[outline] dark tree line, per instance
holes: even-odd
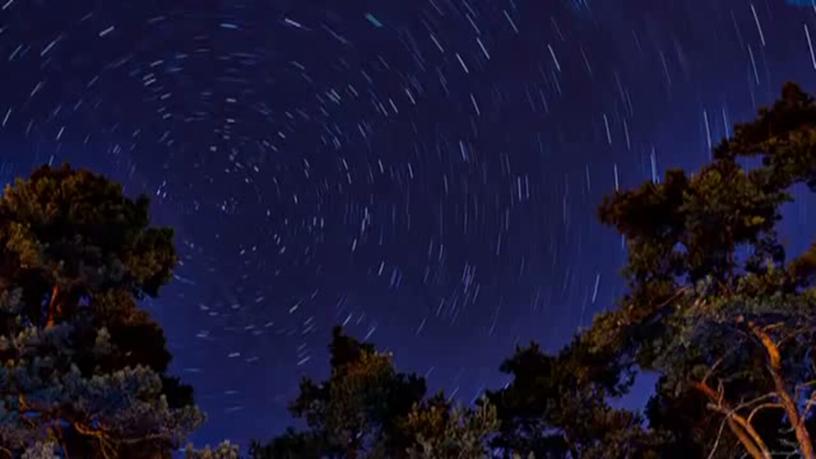
[[[816,101],[794,84],[787,84],[778,100],[715,147],[713,160],[693,173],[670,169],[661,180],[608,196],[599,207],[599,219],[625,236],[629,256],[622,272],[628,291],[557,353],[545,353],[534,343],[521,347],[499,367],[513,379],[504,389],[489,391],[473,406],[460,405],[441,393],[428,395],[424,378],[396,370],[392,356],[335,328],[330,346],[331,374],[323,381],[304,379],[290,409],[307,427],[288,430],[267,442],[253,442],[248,453],[253,458],[457,458],[500,457],[571,458],[767,458],[785,456],[815,458],[816,406],[816,246],[789,257],[778,233],[782,206],[792,200],[794,186],[816,191]],[[204,419],[189,387],[166,373],[170,358],[162,330],[137,304],[143,296],[156,296],[177,262],[170,229],[149,226],[147,199],[125,198],[120,186],[96,175],[67,167],[42,169],[5,189],[0,205],[0,457],[168,457]],[[631,392],[635,375],[645,371],[659,376],[652,396],[643,412],[613,407],[611,400]],[[189,457],[214,458],[238,457],[237,449],[226,442],[217,448],[186,452]]]

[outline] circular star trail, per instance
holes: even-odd
[[[151,195],[156,223],[173,226],[182,260],[174,282],[147,306],[167,330],[176,373],[193,384],[210,419],[197,440],[266,438],[290,421],[285,409],[301,375],[325,375],[328,332],[335,323],[396,353],[398,366],[427,376],[432,386],[467,401],[505,382],[497,367],[518,343],[536,340],[553,349],[623,291],[615,274],[625,255],[619,237],[596,223],[595,208],[605,194],[647,180],[658,180],[667,167],[692,167],[708,160],[710,147],[777,94],[782,82],[793,79],[812,92],[816,82],[816,9],[804,1],[506,0],[331,1],[322,0],[123,2],[0,0],[0,174],[6,182],[42,163],[68,162],[107,174],[125,183],[127,192]]]

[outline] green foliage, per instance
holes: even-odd
[[[488,393],[488,398],[497,406],[501,425],[501,433],[493,443],[495,447],[523,455],[533,454],[537,458],[586,457],[624,458],[635,457],[652,457],[657,437],[642,427],[643,419],[637,413],[611,408],[607,397],[621,395],[631,383],[632,374],[629,369],[615,366],[615,360],[608,355],[587,352],[578,339],[555,355],[546,355],[534,344],[517,350],[515,354],[503,364],[501,370],[514,376],[511,384],[499,391]]]
[[[203,421],[203,414],[193,405],[192,388],[165,374],[170,358],[162,329],[136,304],[141,297],[157,295],[160,287],[169,280],[176,261],[171,229],[149,227],[148,202],[143,196],[134,201],[123,195],[121,186],[98,175],[64,166],[57,168],[43,167],[6,189],[0,201],[0,455],[38,457],[66,454],[76,457],[163,457],[182,444],[188,433]]]
[[[121,288],[138,296],[144,294],[155,296],[160,286],[169,281],[176,259],[170,228],[149,228],[148,199],[143,196],[134,201],[124,196],[121,185],[89,172],[64,166],[57,168],[43,167],[33,173],[30,179],[24,180],[19,179],[5,190],[0,210],[4,223],[2,230],[10,271],[4,272],[4,278],[25,279],[36,277],[49,283],[59,285],[79,294]]]
[[[233,445],[228,441],[224,441],[212,449],[207,445],[204,449],[198,450],[191,445],[187,445],[185,452],[185,459],[239,459],[239,449],[237,445]]]
[[[289,432],[268,445],[268,451],[277,451],[285,457],[303,457],[317,448],[320,456],[341,456],[352,457],[365,456],[377,451],[401,451],[408,447],[399,429],[399,421],[407,416],[413,405],[421,400],[425,392],[425,381],[419,377],[396,372],[390,355],[376,352],[371,344],[363,343],[345,335],[339,327],[334,330],[330,347],[332,368],[330,379],[320,384],[307,378],[300,383],[300,394],[290,407],[294,416],[304,418],[310,430],[304,434]],[[285,448],[297,449],[288,453],[279,451]],[[255,448],[259,454],[264,449]]]
[[[794,85],[787,84],[780,99],[770,108],[761,110],[755,122],[736,126],[734,137],[724,141],[715,149],[715,159],[693,174],[671,169],[660,183],[647,182],[635,189],[619,192],[605,199],[598,211],[601,221],[616,228],[627,241],[628,259],[623,271],[629,288],[616,307],[596,316],[591,327],[555,355],[544,354],[535,346],[518,350],[501,368],[514,377],[509,387],[491,394],[503,425],[495,446],[541,457],[734,457],[747,453],[758,458],[773,452],[798,453],[810,458],[808,434],[815,427],[809,401],[814,394],[811,384],[816,377],[812,348],[816,330],[815,247],[788,263],[776,226],[781,219],[781,206],[792,199],[790,188],[800,183],[816,190],[816,102]],[[660,378],[643,420],[639,414],[609,408],[608,400],[630,390],[632,373],[640,369],[657,373]],[[748,157],[761,159],[756,167],[745,166]],[[801,417],[801,424],[789,421]]]
[[[316,459],[328,456],[329,445],[327,445],[323,438],[312,432],[298,432],[289,427],[285,432],[272,440],[269,444],[264,445],[257,441],[253,441],[249,449],[249,453],[250,457],[258,459]]]
[[[491,457],[487,440],[498,430],[499,424],[495,406],[484,400],[473,409],[454,406],[445,401],[443,394],[439,395],[414,407],[404,422],[403,427],[416,441],[407,449],[407,456],[413,459],[427,458],[452,459],[466,459]]]
[[[600,316],[585,339],[595,348],[615,348],[620,362],[633,357],[641,367],[656,370],[663,375],[652,410],[653,425],[665,422],[672,414],[659,414],[660,408],[672,407],[672,413],[683,413],[693,430],[695,424],[707,425],[712,411],[699,409],[705,397],[698,383],[710,383],[735,404],[773,393],[772,399],[779,400],[783,393],[768,370],[770,351],[760,338],[763,332],[780,348],[785,363],[779,371],[788,392],[816,376],[807,363],[814,330],[813,250],[788,264],[776,230],[782,204],[791,200],[790,187],[800,183],[816,188],[816,103],[796,86],[789,83],[773,107],[761,110],[755,122],[736,126],[734,137],[717,146],[715,160],[688,179],[682,171],[670,171],[662,185],[649,184],[608,198],[601,207],[601,219],[626,235],[630,257],[625,272],[631,288],[618,309]],[[780,447],[784,441],[792,441],[792,434],[783,432],[785,411],[777,409],[763,412],[757,421],[766,443]],[[759,155],[762,164],[754,168],[743,168],[739,159]],[[697,436],[696,444],[709,446],[715,442],[710,433]],[[807,398],[812,389],[802,386],[799,396]],[[696,400],[690,392],[698,392]]]
[[[359,457],[382,458],[411,458],[415,457],[470,458],[487,456],[487,439],[497,428],[495,408],[487,404],[476,409],[466,409],[452,406],[441,393],[427,400],[423,398],[426,390],[424,379],[415,375],[396,372],[390,355],[376,351],[373,345],[346,336],[339,327],[334,330],[331,345],[331,376],[321,384],[305,378],[301,383],[299,396],[291,405],[291,412],[297,417],[305,419],[309,430],[301,432],[290,429],[264,446],[255,442],[250,449],[250,456],[257,458],[354,458]]]

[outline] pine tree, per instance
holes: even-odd
[[[171,358],[162,329],[137,303],[143,298],[156,296],[161,286],[170,280],[176,261],[171,229],[150,227],[147,198],[128,199],[121,186],[101,176],[65,165],[57,168],[41,167],[31,177],[8,186],[0,199],[0,456],[14,457],[58,454],[71,457],[128,458],[167,457],[204,418],[193,402],[192,389],[166,373]]]
[[[786,84],[781,97],[773,106],[760,111],[756,120],[736,127],[733,137],[723,141],[714,151],[714,159],[693,174],[671,169],[659,183],[649,181],[635,189],[615,193],[604,201],[599,210],[601,221],[616,228],[625,237],[629,256],[623,272],[629,289],[615,307],[595,317],[592,326],[556,355],[546,355],[534,348],[521,350],[503,367],[515,377],[509,388],[491,395],[498,405],[503,430],[496,445],[540,452],[539,457],[593,457],[600,446],[604,457],[736,457],[746,454],[757,459],[784,453],[813,459],[814,414],[816,369],[812,345],[816,336],[816,246],[789,261],[777,231],[782,205],[792,200],[792,188],[800,184],[816,191],[816,102],[794,84]],[[660,379],[646,411],[648,425],[637,414],[608,409],[608,399],[628,392],[635,371],[654,371]]]

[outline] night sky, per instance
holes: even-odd
[[[46,162],[88,167],[124,182],[127,193],[152,196],[155,223],[174,226],[183,263],[159,298],[145,304],[165,328],[174,359],[173,372],[193,384],[210,421],[192,438],[199,443],[269,437],[291,421],[285,409],[303,375],[325,377],[330,327],[341,322],[354,335],[395,353],[399,368],[426,375],[432,390],[442,389],[464,402],[507,382],[497,367],[516,345],[536,340],[552,351],[624,291],[617,274],[625,256],[619,235],[597,223],[595,210],[604,194],[660,177],[668,167],[694,168],[709,159],[709,147],[779,94],[783,81],[796,80],[808,91],[816,90],[816,7],[805,0],[555,0],[0,0],[0,177],[4,183]],[[807,202],[788,208],[787,232],[791,246],[803,246],[816,221]]]

